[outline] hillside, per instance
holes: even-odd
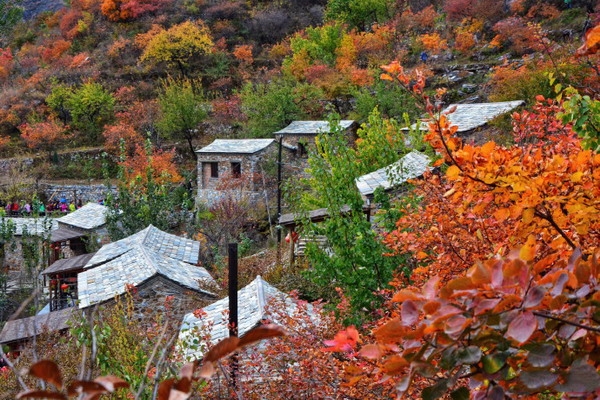
[[[595,92],[594,74],[583,61],[570,59],[586,31],[597,19],[595,1],[551,2],[514,1],[509,3],[482,0],[470,1],[347,2],[330,0],[298,0],[287,2],[195,1],[185,0],[87,1],[77,0],[59,11],[54,11],[60,2],[24,1],[26,22],[13,24],[1,37],[0,76],[0,142],[4,155],[56,151],[65,147],[104,146],[111,154],[117,154],[119,140],[132,144],[147,136],[157,147],[181,139],[190,149],[208,143],[215,137],[266,137],[295,119],[321,119],[330,108],[345,117],[364,122],[375,105],[384,116],[401,119],[403,111],[416,118],[418,113],[409,97],[379,79],[379,66],[399,59],[407,69],[422,69],[428,77],[428,90],[446,86],[445,102],[525,99],[530,103],[536,93],[549,94],[544,75],[551,71],[564,85],[575,84]],[[186,87],[195,91],[192,100],[203,116],[186,123],[170,122],[169,113],[179,112],[173,102],[186,100],[166,97],[169,87],[181,92]],[[184,158],[191,159],[191,152],[183,152]],[[165,40],[179,43],[170,47]]]

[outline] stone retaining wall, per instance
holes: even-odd
[[[107,188],[107,186],[103,184],[91,184],[89,185],[75,184],[38,183],[38,191],[45,194],[47,199],[52,200],[52,201],[61,199],[63,197],[70,201],[76,201],[81,200],[83,204],[90,202],[97,202],[106,198],[107,193],[110,191],[114,194],[117,192],[115,187]]]

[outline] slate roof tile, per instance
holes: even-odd
[[[210,144],[196,151],[196,153],[201,154],[207,153],[212,154],[218,153],[219,154],[252,154],[263,150],[276,141],[273,139],[216,139]]]
[[[77,210],[57,219],[58,222],[82,229],[91,230],[101,227],[106,224],[106,213],[108,209],[106,206],[97,203],[89,202]]]
[[[411,151],[395,163],[360,177],[356,179],[356,185],[362,196],[372,195],[377,188],[380,187],[387,190],[408,180],[416,178],[422,175],[429,167],[431,161],[428,156],[417,151]]]

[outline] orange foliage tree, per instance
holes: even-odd
[[[68,127],[60,122],[53,119],[42,122],[22,124],[19,128],[21,131],[21,136],[28,147],[32,149],[46,151],[50,157],[52,151],[59,145],[67,140],[71,137],[67,132]]]
[[[399,393],[419,393],[424,399],[436,399],[451,391],[453,398],[501,398],[506,397],[535,398],[540,393],[563,393],[595,398],[600,394],[600,322],[597,317],[600,297],[600,206],[599,202],[600,155],[583,148],[570,125],[564,125],[556,115],[562,104],[539,97],[537,107],[531,112],[513,115],[517,144],[505,147],[489,142],[481,146],[468,145],[456,136],[456,130],[423,93],[424,83],[418,80],[410,89],[422,100],[431,117],[426,138],[442,157],[438,163],[447,163],[446,174],[432,174],[416,184],[422,203],[399,220],[395,231],[388,235],[387,243],[394,252],[411,252],[424,266],[413,272],[415,286],[404,289],[402,279],[394,283],[401,289],[391,298],[387,317],[378,322],[374,331],[374,343],[363,346],[359,353],[376,367],[356,370],[354,380],[364,379],[366,370],[383,381],[392,381]],[[407,86],[409,82],[399,63],[385,66],[384,78]]]

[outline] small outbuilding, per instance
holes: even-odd
[[[8,321],[0,333],[0,345],[7,345],[13,351],[19,351],[23,345],[34,336],[47,332],[58,332],[67,330],[69,327],[68,322],[77,312],[77,308],[69,308],[59,311],[37,315],[30,317]]]
[[[241,193],[249,194],[256,193],[264,189],[260,177],[264,172],[264,163],[271,161],[275,162],[276,152],[275,139],[216,139],[211,144],[196,151],[198,162],[198,199],[203,202],[209,204],[215,200],[221,198],[225,191],[233,189]]]
[[[306,157],[308,146],[314,144],[316,136],[322,133],[327,133],[331,131],[331,127],[329,121],[294,121],[286,127],[274,133],[275,137],[282,140],[282,144],[288,148],[293,149],[298,157]],[[356,132],[359,124],[352,120],[340,120],[339,123],[340,128],[345,131],[348,135],[349,144],[353,143],[356,138]]]

